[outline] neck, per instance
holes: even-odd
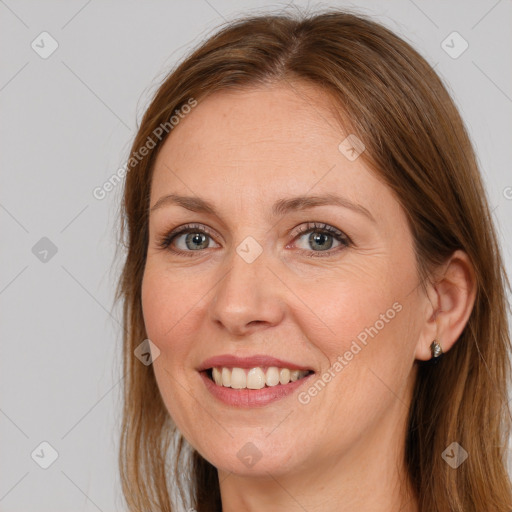
[[[417,501],[406,478],[401,479],[395,467],[388,467],[389,473],[383,479],[380,470],[378,479],[369,469],[363,474],[355,472],[353,468],[337,464],[329,468],[311,468],[306,474],[290,476],[274,476],[269,473],[267,477],[252,478],[219,472],[222,504],[222,512],[238,512],[242,510],[249,512],[265,510],[284,510],[292,512],[347,512],[357,510],[363,510],[375,512],[418,512]]]

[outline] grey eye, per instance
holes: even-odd
[[[332,248],[334,242],[341,244],[338,240],[335,240],[336,236],[334,234],[328,233],[317,229],[301,234],[298,238],[298,240],[303,239],[303,241],[307,235],[306,243],[305,246],[298,247],[305,250],[312,250],[318,252],[324,251],[328,250]]]
[[[195,232],[191,232],[180,235],[176,237],[176,245],[178,249],[183,250],[199,250],[208,248],[210,240],[210,236],[204,233]],[[185,235],[184,244],[185,242],[185,247],[180,246],[179,241]]]

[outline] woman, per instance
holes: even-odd
[[[475,155],[460,116],[437,74],[413,48],[382,26],[363,17],[335,10],[312,16],[259,16],[228,24],[181,63],[162,84],[146,112],[134,142],[124,192],[122,237],[128,251],[117,297],[124,299],[124,411],[120,458],[123,489],[130,510],[177,510],[171,499],[179,491],[183,502],[199,511],[269,510],[346,511],[510,511],[512,504],[511,488],[504,461],[510,426],[507,392],[510,346],[505,295],[506,279]]]

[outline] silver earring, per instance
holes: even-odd
[[[438,342],[437,340],[433,340],[432,344],[430,346],[433,361],[434,360],[438,360],[443,353],[442,347],[441,346]]]

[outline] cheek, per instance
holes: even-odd
[[[194,305],[198,302],[194,295],[188,288],[172,280],[164,270],[148,265],[145,271],[141,291],[142,308],[147,337],[160,349],[160,354],[153,364],[156,380],[168,413],[187,439],[193,439],[195,431],[189,427],[198,423],[197,411],[186,390],[192,385],[189,381],[190,374],[185,373],[189,353],[192,347],[193,325],[192,327]]]
[[[169,338],[176,338],[175,333],[181,329],[181,323],[190,314],[198,300],[192,290],[193,288],[180,281],[179,282],[172,278],[172,273],[153,264],[148,264],[145,270],[141,290],[141,296],[143,315],[147,333],[149,338],[158,345],[167,343]]]
[[[314,287],[297,291],[297,295],[307,297],[307,303],[313,313],[310,321],[302,321],[302,327],[312,345],[316,346],[325,356],[320,377],[326,384],[318,383],[317,388],[326,390],[319,393],[314,389],[304,397],[304,402],[316,402],[319,415],[327,401],[334,406],[328,411],[331,416],[341,415],[348,409],[362,415],[361,422],[366,414],[376,414],[390,400],[397,400],[390,389],[399,389],[410,373],[417,336],[417,294],[411,292],[416,282],[414,265],[402,265],[400,279],[385,264],[379,265],[376,259],[375,264],[368,268],[346,266],[342,275],[338,275],[323,286],[321,281]]]
[[[320,347],[333,358],[349,349],[352,341],[358,339],[363,342],[370,336],[367,330],[377,322],[377,331],[388,330],[388,325],[396,315],[396,308],[392,308],[398,297],[388,276],[385,272],[378,272],[376,263],[370,269],[359,266],[345,267],[342,272],[331,274],[328,279],[318,279],[313,287],[311,282],[302,284],[299,279],[295,282],[293,287],[299,297],[304,297],[309,310],[308,316],[311,320],[303,325],[313,343],[324,345]]]
[[[155,273],[150,270],[146,269],[142,283],[141,293],[142,309],[147,335],[155,344],[160,345],[162,340],[162,334],[171,327],[169,314],[173,309],[173,303],[175,299],[169,294],[164,280]]]
[[[148,267],[145,272],[142,284],[141,293],[142,308],[145,327],[147,336],[160,350],[160,356],[155,360],[154,368],[158,383],[163,395],[179,396],[179,384],[183,379],[183,369],[188,360],[189,353],[193,344],[190,339],[193,334],[193,327],[192,322],[194,314],[194,305],[197,301],[190,293],[188,288],[173,281],[169,277],[167,272]],[[171,407],[171,402],[164,396],[165,402]]]

